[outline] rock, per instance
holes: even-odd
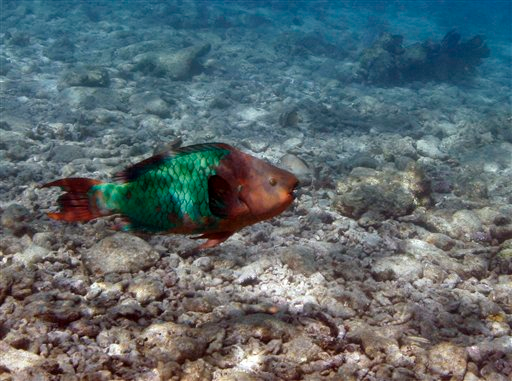
[[[300,117],[297,108],[293,108],[284,111],[280,114],[279,119],[279,123],[281,127],[296,127],[300,121]]]
[[[30,213],[25,207],[19,204],[12,204],[3,210],[1,215],[0,222],[3,227],[8,229],[15,230],[19,229],[24,223],[24,222],[28,217]]]
[[[230,369],[228,370],[224,370],[216,374],[215,380],[218,381],[261,381],[262,378],[244,371]]]
[[[467,365],[467,354],[465,349],[448,342],[443,342],[432,347],[428,352],[428,359],[429,361],[428,366],[429,370],[443,378],[449,377],[450,380],[457,381],[461,381],[463,380]]]
[[[512,355],[512,337],[509,335],[488,340],[484,340],[473,346],[467,348],[468,355],[470,359],[476,363],[480,363],[487,358],[492,355],[496,353],[502,353],[508,355]]]
[[[495,225],[491,226],[490,231],[491,236],[496,239],[499,241],[497,242],[502,242],[506,240],[512,239],[512,224],[509,224],[505,225],[498,225],[500,226]]]
[[[199,359],[195,361],[186,361],[183,367],[183,374],[180,379],[180,381],[208,381],[212,380],[212,366],[208,363],[202,359]]]
[[[164,323],[155,323],[146,328],[142,333],[140,337],[140,341],[142,345],[142,353],[159,361],[175,361],[179,363],[183,363],[187,360],[193,361],[203,356],[207,346],[207,337],[199,335],[197,331],[184,325],[181,325],[170,322]]]
[[[204,256],[206,257],[201,257],[196,259],[193,261],[193,265],[205,272],[210,272],[214,267],[213,261],[211,257],[208,257]]]
[[[141,93],[135,94],[130,97],[131,111],[134,114],[143,114],[147,113],[155,115],[161,118],[165,118],[170,115],[170,111],[169,106],[161,97],[156,94],[152,92],[145,92]]]
[[[474,211],[468,210],[458,210],[453,214],[451,224],[451,228],[455,237],[462,240],[468,241],[477,235],[477,233],[483,230],[481,222],[478,216]]]
[[[416,142],[417,151],[421,156],[425,156],[434,159],[444,159],[448,156],[444,153],[439,150],[440,143],[440,139],[434,136],[430,135],[426,135],[421,139]]]
[[[123,299],[122,302],[108,309],[108,314],[111,319],[116,320],[122,317],[128,319],[135,321],[139,320],[145,313],[146,311],[142,308],[138,302],[132,299]]]
[[[280,257],[281,261],[289,267],[293,271],[299,274],[302,274],[306,276],[310,276],[318,270],[318,265],[315,260],[314,249],[304,246],[292,246],[286,248],[281,252]]]
[[[416,43],[406,47],[402,46],[403,36],[384,33],[368,48],[363,51],[359,61],[360,69],[358,74],[362,79],[371,83],[386,85],[395,85],[415,81],[452,81],[465,78],[475,73],[477,66],[481,64],[482,59],[489,57],[490,52],[483,37],[478,35],[465,42],[460,42],[460,35],[453,30],[448,32],[442,41],[437,43],[428,40],[421,43]]]
[[[76,334],[80,337],[86,336],[92,338],[96,337],[100,332],[100,326],[95,324],[88,319],[81,319],[70,323],[69,327],[72,332]]]
[[[218,304],[214,297],[197,297],[193,298],[185,298],[183,301],[183,308],[187,311],[206,313],[211,312],[216,304]]]
[[[42,247],[48,250],[51,250],[53,245],[56,241],[54,233],[46,232],[36,232],[32,238],[32,240],[34,244]]]
[[[82,68],[82,69],[71,71],[67,73],[64,77],[64,82],[69,86],[99,87],[108,87],[110,83],[110,79],[109,74],[107,70],[102,68],[94,69],[88,69]]]
[[[382,144],[382,152],[386,160],[390,161],[394,160],[395,162],[401,158],[416,159],[418,155],[416,149],[414,145],[414,140],[410,137],[403,137],[397,134],[393,134],[390,138],[383,141]],[[398,169],[402,170],[406,168],[399,168]]]
[[[75,60],[74,54],[76,47],[74,43],[67,37],[64,37],[57,40],[49,46],[43,50],[43,54],[50,59],[55,60],[66,62],[71,62]]]
[[[253,314],[236,318],[231,323],[225,341],[229,343],[247,343],[251,338],[255,338],[266,343],[274,339],[286,341],[297,334],[296,328],[292,325],[283,321],[272,315],[260,313]]]
[[[250,138],[245,138],[242,142],[243,145],[253,152],[260,153],[264,152],[268,149],[269,145],[269,143],[258,138],[254,138],[248,137]]]
[[[38,292],[40,293],[35,293],[25,298],[26,303],[25,310],[25,315],[38,317],[48,322],[60,324],[68,324],[82,317],[83,309],[80,297],[68,292]]]
[[[123,287],[120,283],[100,282],[93,282],[90,286],[88,291],[85,296],[85,299],[93,301],[102,307],[110,307],[117,304],[117,302],[123,293]]]
[[[12,269],[8,268],[2,268],[4,269],[0,269],[0,305],[3,303],[6,297],[10,291],[12,285],[14,281],[14,277],[12,273]]]
[[[253,283],[259,283],[259,276],[267,269],[271,266],[270,260],[266,258],[262,258],[255,262],[249,264],[241,268],[235,272],[236,277],[237,275],[236,283],[243,285],[247,285]]]
[[[63,102],[67,103],[71,107],[82,108],[86,110],[95,110],[87,112],[84,118],[87,124],[78,126],[69,125],[64,132],[67,139],[76,140],[101,133],[102,130],[98,130],[88,124],[106,124],[114,122],[123,122],[123,125],[129,126],[132,121],[127,119],[124,114],[117,111],[120,110],[126,112],[128,108],[118,91],[105,87],[92,87],[76,86],[65,88],[61,93]]]
[[[512,274],[512,239],[508,240],[503,242],[500,246],[499,250],[496,255],[492,257],[489,266],[500,274]]]
[[[425,239],[426,243],[432,244],[438,248],[444,250],[444,251],[448,251],[454,247],[456,243],[457,242],[445,234],[439,233],[429,233]]]
[[[53,161],[67,163],[72,161],[78,159],[82,158],[86,156],[84,148],[80,146],[76,145],[65,144],[63,145],[58,145],[54,147],[52,151],[51,158]]]
[[[291,151],[296,150],[301,147],[304,141],[304,137],[303,134],[296,134],[296,135],[289,138],[285,140],[282,144],[282,146],[283,150],[287,151]]]
[[[26,266],[29,266],[42,261],[47,257],[50,251],[43,247],[33,244],[29,245],[22,253],[15,254],[13,258],[15,262],[17,262]]]
[[[394,256],[386,257],[377,259],[372,266],[372,274],[377,281],[398,280],[408,282],[412,282],[422,277],[423,273],[423,266],[421,262],[411,256],[405,255]]]
[[[12,68],[11,62],[7,59],[3,57],[0,57],[0,75],[4,76],[8,74],[8,73]],[[3,125],[2,127],[4,127]]]
[[[158,253],[144,240],[136,236],[123,233],[117,233],[113,235],[105,238],[90,248],[82,251],[82,259],[88,271],[94,274],[105,274],[113,272],[135,272],[146,269],[154,265],[159,258]]]
[[[5,369],[14,374],[25,370],[29,368],[35,368],[39,366],[44,362],[44,358],[36,354],[23,350],[14,348],[4,342],[0,341],[0,369]]]
[[[28,46],[30,43],[30,35],[24,32],[15,32],[11,34],[9,33],[6,34],[6,39],[8,44],[11,45],[15,46],[24,47]]]
[[[429,184],[421,171],[413,167],[404,172],[388,170],[384,171],[378,171],[368,168],[357,167],[352,170],[348,178],[337,182],[337,191],[338,195],[334,201],[334,207],[342,214],[355,218],[360,218],[366,213],[371,213],[373,220],[402,216],[410,213],[419,205],[429,202],[428,197],[430,190]]]
[[[357,315],[356,311],[355,311],[344,303],[339,301],[335,298],[330,296],[326,296],[320,300],[320,305],[324,308],[326,312],[334,317],[344,319],[348,319],[353,317]]]
[[[132,293],[137,301],[141,304],[145,305],[153,301],[161,299],[164,293],[164,286],[162,282],[158,279],[149,279],[145,278],[132,283],[128,288],[128,292]]]
[[[146,52],[153,52],[162,49],[162,40],[150,40],[138,42],[124,46],[120,47],[115,50],[114,54],[123,61],[129,60],[136,56],[137,56]]]
[[[304,185],[310,184],[312,180],[312,171],[306,163],[301,159],[295,155],[291,154],[285,154],[280,160],[278,164],[281,168],[285,169],[291,172],[298,178],[300,183]]]
[[[319,346],[313,343],[312,339],[306,336],[301,335],[294,338],[288,342],[283,345],[286,355],[286,359],[299,364],[306,363],[317,360],[323,351]]]
[[[360,334],[362,345],[365,352],[369,358],[374,359],[397,350],[399,346],[398,345],[398,341],[392,337],[388,337],[378,333],[375,329],[368,328],[363,330]]]
[[[191,46],[172,53],[145,53],[138,55],[134,58],[135,68],[148,74],[168,77],[174,80],[184,80],[189,78],[198,71],[200,67],[198,59],[208,53],[211,47],[209,43]]]

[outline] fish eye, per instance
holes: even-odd
[[[272,186],[275,186],[277,184],[277,180],[273,177],[270,177],[268,181],[270,182],[268,183]]]

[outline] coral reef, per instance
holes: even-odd
[[[438,43],[428,40],[422,43],[417,43],[403,47],[403,36],[384,33],[374,42],[372,46],[364,50],[359,60],[360,68],[359,74],[364,81],[371,83],[390,86],[403,84],[414,81],[456,81],[470,77],[474,75],[477,67],[481,64],[482,60],[490,56],[490,51],[483,36],[477,35],[462,43],[460,34],[454,30],[446,34],[442,41]]]

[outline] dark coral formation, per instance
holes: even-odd
[[[461,35],[453,30],[446,34],[441,42],[434,42],[429,40],[403,47],[403,36],[385,33],[369,48],[364,50],[360,60],[360,70],[359,74],[364,81],[382,85],[397,85],[414,81],[456,81],[467,78],[475,74],[476,68],[482,63],[482,59],[489,57],[490,51],[483,36],[477,35],[466,41],[461,42]]]

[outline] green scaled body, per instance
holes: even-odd
[[[104,183],[92,186],[88,193],[95,202],[98,209],[104,214],[120,213],[129,220],[127,224],[121,228],[124,230],[137,230],[149,232],[169,232],[192,231],[202,232],[206,228],[215,226],[219,218],[211,213],[209,206],[208,181],[209,177],[216,174],[216,169],[229,151],[222,147],[213,145],[196,146],[191,150],[184,149],[174,153],[168,153],[154,156],[125,170],[116,176],[123,183]]]

